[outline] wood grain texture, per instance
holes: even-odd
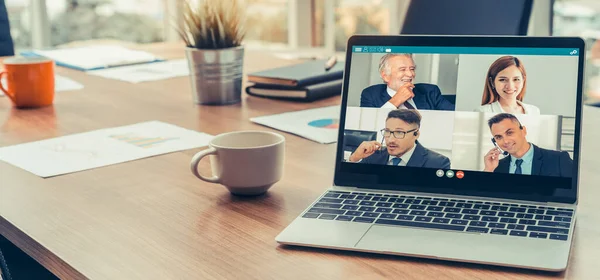
[[[600,166],[596,158],[600,149],[600,133],[594,128],[600,119],[600,109],[585,107],[582,174],[579,215],[569,268],[566,272],[557,274],[479,265],[350,252],[280,246],[274,240],[275,236],[332,183],[335,145],[323,145],[286,133],[286,160],[284,177],[264,196],[253,198],[232,197],[225,188],[199,181],[188,170],[189,162],[196,149],[45,179],[0,161],[0,232],[58,276],[65,279],[407,279],[545,279],[549,278],[592,279],[600,277],[597,262],[600,252],[600,206],[594,202],[600,195],[593,183],[600,179]],[[109,80],[68,69],[58,69],[58,73],[86,85],[84,90],[57,93],[55,106],[36,110],[14,110],[6,98],[0,98],[0,147],[104,128],[119,126],[150,120],[159,120],[190,129],[215,134],[236,130],[271,130],[248,121],[250,117],[339,104],[339,96],[312,103],[294,103],[244,96],[242,103],[228,106],[199,106],[193,104],[188,77],[138,84]],[[247,52],[245,64],[246,71],[254,71],[294,63],[274,58],[267,53]],[[183,48],[177,45],[155,44],[143,48],[169,58],[183,57]],[[209,173],[208,162],[202,161],[201,170]]]

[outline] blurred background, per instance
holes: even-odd
[[[7,6],[16,52],[26,49],[54,47],[76,42],[94,40],[139,43],[148,43],[179,40],[173,26],[178,20],[177,14],[183,4],[180,0],[5,0]],[[399,34],[410,0],[246,0],[249,9],[248,30],[245,45],[251,48],[267,49],[280,52],[293,51],[297,54],[324,56],[345,51],[346,40],[353,34]],[[529,31],[529,35],[580,36],[588,42],[587,94],[590,99],[600,98],[600,47],[600,0],[535,0]],[[549,7],[551,11],[550,26],[547,21],[536,22],[536,14]]]
[[[171,27],[176,18],[177,11],[182,1],[176,0],[5,0],[9,14],[12,32],[17,49],[36,47],[36,41],[43,41],[44,45],[55,46],[79,40],[100,39],[113,39],[139,43],[145,43],[178,40]],[[274,48],[307,47],[326,47],[326,43],[334,43],[328,48],[340,51],[344,51],[347,38],[352,34],[358,33],[369,34],[390,34],[390,9],[396,10],[398,3],[408,1],[379,0],[247,0],[249,13],[248,24],[249,28],[246,43],[248,45]],[[334,19],[333,41],[325,42],[326,24],[325,17]],[[49,40],[35,37],[39,27],[50,30]],[[44,10],[47,17],[41,16]]]

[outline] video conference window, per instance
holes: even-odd
[[[518,48],[404,47],[354,47],[350,70],[344,140],[344,161],[354,163],[404,166],[448,170],[446,169],[526,175],[572,177],[573,165],[572,156],[574,140],[572,136],[577,99],[578,57],[568,49],[556,49],[538,54],[536,49]]]

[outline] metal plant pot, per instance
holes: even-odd
[[[209,105],[221,105],[237,103],[241,101],[243,73],[244,46],[239,46],[232,48],[211,50],[191,48],[186,48],[186,55],[190,72],[190,77],[194,101],[196,104]]]

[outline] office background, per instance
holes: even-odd
[[[421,133],[418,140],[423,146],[446,156],[450,158],[453,144],[454,112],[446,111],[420,110],[422,117],[420,131]],[[369,131],[377,131],[377,141],[381,142],[384,138],[379,131],[385,127],[387,115],[391,109],[347,107],[345,129]]]
[[[176,17],[182,6],[182,0],[2,0],[6,3],[10,22],[10,28],[17,52],[27,49],[71,45],[113,43],[126,44],[138,44],[168,41],[180,41],[173,24],[182,19]],[[262,49],[286,57],[326,57],[335,52],[342,58],[347,38],[353,34],[397,34],[401,32],[411,0],[245,0],[248,5],[248,32],[243,44],[249,49]],[[600,7],[598,0],[536,0],[533,4],[527,35],[542,36],[579,36],[585,39],[589,51],[587,65],[589,77],[586,81],[586,97],[600,100],[600,43]],[[443,87],[445,82],[438,81]]]
[[[454,95],[457,91],[457,79],[458,55],[436,54],[414,54],[413,58],[416,66],[414,83],[428,83],[437,85],[444,95]],[[372,85],[384,83],[381,77],[378,69],[381,57],[386,54],[382,53],[365,54],[361,53],[354,53],[352,57],[352,62],[350,72],[348,106],[360,107],[360,96],[364,88]]]
[[[576,101],[576,93],[578,60],[574,57],[564,56],[549,56],[519,55],[517,56],[523,63],[527,76],[527,87],[524,102],[538,107],[543,115],[561,115],[575,117]],[[487,72],[491,64],[502,55],[459,55],[456,111],[474,111],[481,106],[482,95]]]
[[[43,48],[83,43],[96,44],[115,42],[121,44],[143,44],[167,41],[174,42],[180,41],[173,28],[171,16],[180,9],[181,0],[0,0],[2,4],[6,3],[10,20],[10,31],[14,39],[17,51],[33,48]],[[405,16],[406,8],[411,0],[247,0],[249,16],[249,33],[244,43],[249,49],[256,48],[276,54],[292,53],[300,57],[326,56],[344,51],[346,40],[351,34],[398,34]],[[599,72],[600,45],[597,40],[600,36],[600,7],[598,0],[535,0],[528,35],[582,36],[587,41],[590,52],[588,56],[589,77],[584,92],[600,96],[600,78]],[[585,279],[597,275],[592,267],[581,272],[580,267],[586,267],[580,261],[568,275]],[[150,274],[163,268],[173,268],[163,262],[162,266],[147,266],[147,270],[129,266],[127,271]],[[340,261],[324,260],[330,262],[323,266],[321,277],[327,278],[327,273],[338,270],[330,265]],[[59,248],[65,243],[65,239],[46,248],[54,249]],[[385,270],[385,266],[374,267],[373,276]],[[593,236],[585,227],[580,237]],[[274,213],[275,221],[282,215],[294,215],[286,211],[284,214]],[[459,268],[455,270],[448,269],[449,273],[466,273]],[[183,269],[197,266],[187,263],[182,263]],[[578,253],[575,259],[582,260],[586,253]],[[421,269],[407,267],[408,272],[417,272]],[[317,193],[312,192],[304,197],[312,199]],[[476,273],[464,275],[475,277],[483,275]],[[290,212],[302,210],[292,207]],[[275,195],[275,204],[281,198]],[[214,275],[218,275],[219,271],[214,270]],[[438,83],[445,86],[443,81]],[[262,211],[258,208],[251,210]],[[78,247],[83,244],[74,244]]]
[[[484,166],[483,157],[494,146],[491,140],[492,135],[486,121],[496,114],[490,113],[468,112],[461,112],[455,112],[451,163],[453,169],[470,170],[483,170]],[[522,124],[527,128],[527,140],[539,147],[552,150],[561,150],[559,143],[559,137],[563,133],[559,116],[547,115],[536,116],[530,115],[518,115],[517,117]]]

